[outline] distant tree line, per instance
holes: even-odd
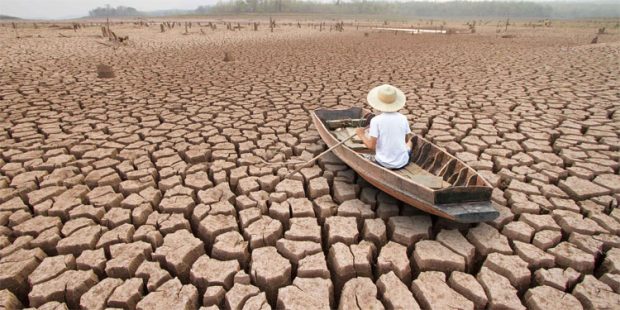
[[[12,16],[4,15],[0,15],[0,20],[16,20],[20,19],[20,18]]]
[[[620,6],[613,0],[605,0],[590,2],[557,2],[553,1],[545,2],[519,1],[455,1],[443,2],[421,1],[400,2],[371,0],[331,0],[334,2],[320,2],[316,0],[221,0],[213,6],[200,6],[193,11],[173,10],[154,12],[141,12],[132,7],[120,6],[115,8],[110,6],[99,7],[90,11],[88,16],[98,18],[132,16],[159,16],[192,14],[203,15],[207,14],[278,13],[338,14],[349,15],[361,14],[368,15],[385,15],[406,17],[469,18],[499,17],[522,18],[620,18]]]
[[[111,17],[139,16],[145,15],[132,7],[121,6],[117,6],[116,8],[110,6],[109,4],[104,7],[98,7],[94,9],[89,11],[89,16],[98,18]]]
[[[544,2],[510,1],[460,1],[438,2],[425,1],[395,2],[358,0],[346,1],[336,0],[331,3],[320,2],[312,0],[228,0],[219,2],[211,7],[202,6],[196,10],[196,14],[255,13],[312,13],[335,14],[380,14],[413,17],[490,17],[537,18],[574,18],[605,17],[609,18],[620,17],[620,6],[613,1],[589,2]]]

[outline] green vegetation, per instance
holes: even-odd
[[[5,15],[0,15],[0,20],[18,20],[21,18]]]
[[[98,18],[111,17],[137,16],[143,15],[144,14],[131,7],[119,6],[115,8],[108,5],[105,7],[98,7],[90,11],[89,12],[89,16]]]

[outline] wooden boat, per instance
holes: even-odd
[[[397,170],[387,169],[366,158],[364,153],[374,153],[354,138],[334,149],[333,153],[371,184],[400,201],[424,211],[457,222],[470,223],[490,221],[496,218],[499,214],[490,201],[492,186],[471,167],[417,134],[412,137],[413,149],[410,163],[404,168]],[[330,147],[350,137],[355,130],[354,126],[364,122],[364,117],[369,111],[359,108],[350,108],[342,110],[318,109],[311,113],[313,122],[323,141]]]

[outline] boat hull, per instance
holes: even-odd
[[[334,149],[332,152],[366,181],[387,194],[409,205],[431,214],[454,221],[464,223],[472,223],[490,221],[496,218],[499,214],[489,200],[463,202],[443,204],[434,204],[434,197],[435,193],[420,185],[409,181],[376,164],[372,164],[358,153],[345,146],[341,146]],[[312,120],[323,141],[330,147],[340,142],[325,126],[316,113],[312,112]]]

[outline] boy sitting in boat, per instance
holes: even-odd
[[[392,85],[385,84],[374,88],[368,93],[367,100],[370,106],[381,113],[371,119],[369,127],[368,134],[366,134],[366,128],[357,128],[356,132],[358,136],[368,148],[375,151],[374,160],[384,167],[391,169],[400,169],[404,167],[409,163],[411,154],[412,144],[407,138],[411,131],[406,117],[397,111],[405,106],[406,98],[403,92]]]

